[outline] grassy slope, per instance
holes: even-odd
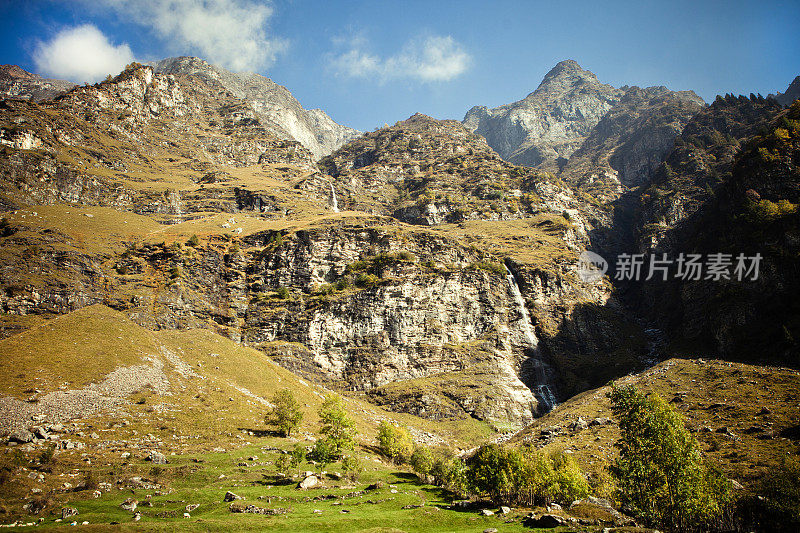
[[[136,529],[173,529],[175,521],[153,516],[164,509],[183,508],[188,503],[202,503],[196,521],[182,521],[183,510],[178,515],[181,526],[197,529],[262,529],[267,525],[295,530],[350,530],[384,525],[387,516],[410,525],[403,529],[462,530],[476,517],[452,512],[452,521],[440,525],[434,514],[442,512],[435,509],[403,510],[399,507],[420,503],[418,492],[430,501],[442,498],[437,489],[412,484],[408,475],[377,459],[372,448],[378,421],[391,418],[417,431],[436,435],[449,445],[467,447],[492,435],[487,426],[474,421],[440,424],[410,416],[389,413],[358,399],[345,399],[359,431],[357,454],[363,457],[367,470],[364,479],[403,483],[406,489],[395,495],[387,488],[379,493],[344,501],[354,512],[342,515],[330,502],[291,501],[288,505],[253,501],[257,506],[292,506],[293,512],[285,518],[268,518],[230,513],[221,501],[226,489],[238,492],[254,501],[258,495],[283,495],[296,499],[299,493],[291,486],[269,489],[275,452],[260,449],[274,447],[289,448],[297,442],[310,446],[318,427],[316,412],[327,390],[306,382],[270,361],[266,355],[204,330],[150,332],[134,324],[121,314],[97,304],[52,320],[0,342],[0,372],[8,376],[21,367],[30,378],[4,380],[1,395],[25,396],[23,391],[34,385],[46,394],[68,380],[71,389],[102,378],[115,367],[141,364],[141,357],[171,351],[200,375],[194,377],[178,374],[169,363],[166,367],[172,390],[165,396],[145,390],[135,392],[120,407],[75,422],[74,433],[62,438],[86,443],[85,450],[59,451],[44,482],[33,481],[18,468],[10,480],[0,484],[0,522],[8,522],[21,512],[20,506],[31,498],[31,488],[42,488],[50,503],[43,515],[54,526],[49,510],[59,511],[62,505],[75,505],[81,512],[80,519],[92,522],[131,521],[131,514],[118,509],[119,502],[132,495],[130,490],[114,490],[98,499],[91,498],[91,490],[75,492],[62,489],[66,480],[76,486],[89,470],[98,481],[113,483],[138,475],[169,487],[151,508],[142,509],[144,517]],[[292,389],[306,413],[296,440],[272,437],[263,423],[264,404],[246,393],[266,398],[283,387]],[[155,469],[143,460],[150,449],[158,449],[170,457],[170,465]],[[20,464],[34,469],[41,445]],[[260,456],[252,468],[236,467],[243,457]],[[10,448],[0,453],[0,462],[13,461],[14,451]],[[142,502],[152,490],[133,490],[133,495]],[[367,499],[387,499],[379,504],[362,503]],[[326,491],[344,495],[355,488]],[[319,507],[325,510],[321,518],[310,512]],[[120,457],[126,450],[133,454],[127,461]],[[332,513],[343,518],[332,523],[329,517]],[[95,431],[100,435],[99,441],[87,436]],[[327,480],[327,488],[343,484]],[[341,470],[340,465],[330,465],[328,471]],[[315,469],[311,464],[300,469]]]
[[[710,460],[720,466],[727,476],[740,482],[749,489],[767,470],[778,466],[783,458],[800,454],[796,429],[792,440],[783,436],[785,430],[798,427],[800,423],[800,373],[791,369],[755,366],[720,361],[670,359],[640,374],[624,377],[617,381],[621,384],[632,384],[644,391],[660,394],[685,416],[686,426],[693,430]],[[570,450],[588,471],[599,471],[616,455],[614,444],[619,434],[615,424],[592,427],[576,432],[567,427],[581,416],[588,422],[597,417],[611,417],[610,402],[606,397],[609,386],[581,393],[538,420],[515,437],[514,441],[533,441],[546,447]],[[560,426],[560,432],[550,440],[540,439],[541,429]],[[724,428],[728,428],[736,437],[724,435]],[[765,406],[770,412],[761,412]]]

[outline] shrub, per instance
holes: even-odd
[[[192,235],[187,241],[186,243],[188,246],[195,247],[199,245],[199,239],[196,235]]]
[[[434,457],[429,447],[423,445],[415,447],[410,459],[410,464],[412,469],[422,480],[427,481],[428,477],[432,470],[434,462]]]
[[[365,469],[360,459],[354,455],[348,455],[343,457],[341,461],[343,473],[346,479],[352,482],[356,482]]]
[[[288,455],[290,460],[290,465],[292,468],[296,468],[306,460],[306,448],[298,443],[291,451]]]
[[[289,295],[290,295],[289,290],[287,287],[281,286],[282,287],[278,287],[275,291],[275,298],[283,300],[288,299]]]
[[[372,286],[376,284],[380,281],[379,277],[372,274],[362,273],[357,274],[359,275],[356,278],[354,283],[357,287],[364,288]]]
[[[413,451],[413,441],[408,429],[394,424],[387,421],[383,421],[379,424],[377,439],[379,447],[382,453],[396,464],[401,464],[408,461]]]
[[[276,426],[283,436],[289,437],[292,431],[298,427],[303,418],[303,414],[298,403],[289,389],[282,389],[274,394],[272,400],[273,406],[269,411],[265,417],[265,422],[269,425]]]
[[[50,443],[41,451],[39,455],[38,460],[41,465],[49,465],[55,463],[55,454],[56,446],[54,443]]]
[[[718,472],[705,465],[695,438],[685,427],[681,415],[657,395],[647,398],[632,386],[620,387],[614,384],[609,395],[614,413],[619,421],[621,435],[617,445],[621,452],[611,469],[619,487],[619,497],[636,515],[647,522],[685,531],[701,527],[720,514],[729,497],[728,483]]]
[[[309,456],[313,460],[321,463],[323,468],[328,464],[336,460],[338,456],[336,449],[330,441],[324,439],[320,439],[315,444]]]

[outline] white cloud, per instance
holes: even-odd
[[[129,63],[133,61],[133,54],[127,44],[113,45],[95,25],[87,24],[77,27],[64,29],[47,42],[40,42],[34,51],[33,58],[39,73],[51,77],[69,80],[75,82],[91,82],[99,80],[110,74],[117,74]]]
[[[122,18],[147,27],[166,42],[171,54],[196,54],[209,61],[236,71],[249,70],[259,70],[271,66],[278,55],[288,47],[286,41],[267,35],[267,25],[274,12],[269,4],[243,0],[83,0],[88,4],[112,9]]]
[[[384,59],[365,51],[365,41],[357,37],[348,43],[348,50],[333,56],[330,61],[331,67],[341,75],[363,78],[373,78],[381,82],[396,78],[409,78],[427,82],[448,81],[464,73],[470,66],[472,58],[452,36],[430,36],[419,40],[409,41],[398,53]]]

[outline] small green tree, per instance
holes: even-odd
[[[364,470],[364,467],[360,459],[354,455],[347,455],[342,458],[341,464],[344,476],[351,482],[356,482],[361,474]]]
[[[330,446],[333,454],[333,460],[341,457],[343,450],[352,449],[355,442],[355,436],[357,433],[353,419],[348,415],[341,397],[335,394],[327,395],[318,413],[322,426],[320,432],[323,437],[323,441]]]
[[[193,235],[187,240],[186,244],[189,246],[195,247],[199,245],[200,242],[198,237],[196,236],[198,235]]]
[[[423,481],[427,481],[433,467],[434,461],[434,457],[429,447],[422,445],[415,447],[410,459],[410,464],[413,470]]]
[[[718,473],[704,464],[696,440],[684,426],[681,415],[657,395],[646,397],[633,387],[613,385],[609,395],[613,411],[619,422],[621,436],[617,444],[621,454],[612,466],[612,473],[618,482],[620,499],[645,521],[685,531],[699,527],[721,513],[723,505],[729,498],[728,482]]]
[[[306,459],[306,448],[300,444],[296,444],[289,454],[290,460],[290,464],[292,468],[298,468]]]
[[[401,464],[408,461],[413,451],[413,440],[410,433],[407,428],[399,426],[387,421],[382,421],[379,426],[378,430],[377,439],[379,447],[382,453],[396,464]]]
[[[290,390],[283,389],[276,392],[272,399],[273,406],[266,415],[265,422],[269,425],[276,426],[281,434],[286,437],[290,436],[292,431],[298,427],[303,418],[303,414],[298,403]]]

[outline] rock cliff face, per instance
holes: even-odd
[[[64,80],[48,79],[28,72],[16,65],[0,65],[0,100],[8,98],[35,101],[49,100],[73,88],[75,84]]]
[[[728,275],[716,278],[705,273],[698,281],[677,279],[635,287],[642,309],[659,320],[672,337],[681,340],[680,347],[691,346],[729,358],[798,364],[798,312],[797,308],[798,206],[800,199],[798,160],[800,149],[800,106],[797,102],[787,111],[772,99],[727,96],[717,100],[707,114],[683,132],[706,136],[695,140],[689,165],[670,167],[671,179],[660,182],[645,200],[646,214],[658,216],[656,225],[646,226],[642,241],[643,250],[676,257],[680,254],[728,254],[730,267]],[[747,258],[760,254],[758,273],[735,270],[740,253]],[[734,141],[722,141],[720,135],[708,136],[718,126],[729,135],[745,135]],[[655,310],[648,302],[660,302]],[[749,268],[752,262],[748,259],[743,266]],[[698,150],[704,143],[708,151]],[[708,157],[716,152],[720,158]],[[722,156],[730,149],[728,159]],[[716,137],[718,145],[710,141]]]
[[[584,284],[576,280],[575,265],[591,228],[592,206],[556,179],[503,161],[481,138],[457,123],[417,116],[349,143],[315,168],[310,153],[296,142],[276,139],[253,108],[211,77],[162,74],[136,64],[110,81],[75,89],[55,101],[34,106],[26,102],[5,102],[0,110],[5,221],[0,231],[3,254],[0,303],[7,314],[2,326],[8,334],[25,327],[27,316],[60,314],[95,303],[109,305],[150,329],[207,328],[266,352],[290,369],[340,389],[362,391],[378,403],[436,418],[480,418],[500,428],[517,428],[565,396],[611,378],[607,353],[615,353],[625,369],[635,368],[641,349],[633,342],[602,341],[609,329],[629,322],[610,297],[608,283]]]
[[[233,73],[195,57],[178,57],[161,60],[153,65],[156,72],[178,76],[187,76],[216,81],[235,96],[243,100],[253,108],[262,125],[268,128],[272,134],[282,139],[298,141],[317,158],[330,154],[346,142],[360,135],[359,131],[337,124],[323,111],[319,109],[305,110],[286,88],[263,76],[253,73]]]
[[[574,152],[561,172],[561,176],[569,182],[601,198],[612,198],[604,194],[603,185],[609,186],[617,193],[647,183],[664,157],[672,150],[675,138],[682,132],[687,122],[705,106],[703,100],[690,91],[673,92],[663,87],[640,88],[631,86],[613,108],[608,111],[592,130],[579,149]]]

